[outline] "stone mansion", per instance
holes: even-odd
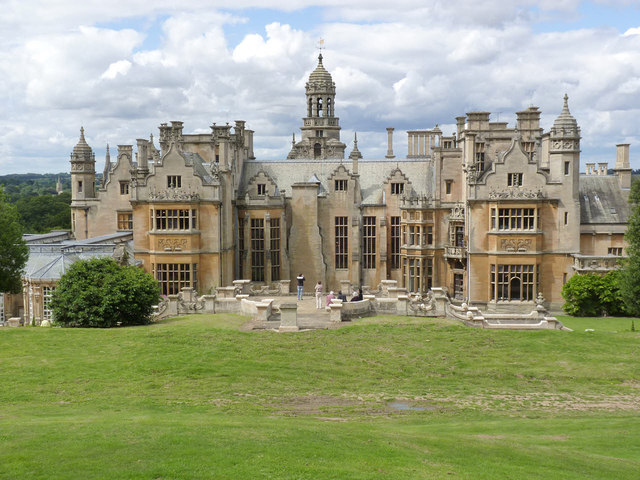
[[[586,174],[580,174],[580,128],[570,112],[566,95],[559,115],[547,133],[540,126],[540,112],[536,106],[518,112],[515,129],[504,122],[492,122],[488,112],[472,112],[456,118],[457,130],[448,137],[438,128],[408,131],[408,155],[397,158],[393,150],[393,128],[387,128],[388,148],[385,158],[365,159],[357,148],[357,137],[350,152],[340,138],[340,123],[336,113],[336,86],[320,57],[306,84],[306,98],[299,141],[294,140],[286,160],[262,161],[253,156],[253,133],[239,120],[233,126],[212,124],[210,133],[185,134],[182,121],[160,124],[157,148],[153,139],[137,139],[137,146],[119,145],[113,162],[108,149],[101,183],[96,185],[95,157],[82,132],[71,156],[72,196],[72,231],[77,240],[131,231],[135,259],[159,281],[163,294],[171,294],[188,285],[203,294],[241,278],[269,284],[304,273],[310,288],[320,279],[327,290],[337,290],[346,283],[375,287],[390,278],[410,292],[424,292],[433,286],[446,287],[451,296],[491,311],[526,307],[527,312],[540,292],[551,309],[562,306],[561,287],[572,275],[582,272],[603,272],[613,268],[625,249],[624,235],[628,218],[627,199],[631,181],[628,144],[618,145],[613,176],[607,173],[607,164],[587,164]]]

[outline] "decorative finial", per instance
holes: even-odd
[[[358,147],[357,146],[357,132],[354,131],[354,146]]]
[[[108,162],[110,159],[110,154],[109,145],[107,142],[106,149],[106,158]]]
[[[80,138],[81,136],[81,140],[85,140],[84,135],[84,130],[83,126],[81,126],[80,133],[81,133]]]
[[[570,114],[568,104],[568,96],[565,92],[564,98],[564,102],[562,110],[562,113],[566,115],[566,114]]]
[[[296,142],[295,137],[295,133],[292,133],[292,144],[294,147]]]
[[[318,46],[317,47],[320,52],[318,58],[319,64],[322,64],[322,59],[323,59],[322,55],[322,51],[324,48],[324,39],[320,38],[318,42]]]

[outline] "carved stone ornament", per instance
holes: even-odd
[[[163,238],[158,239],[158,247],[160,250],[179,251],[186,249],[187,245],[187,240],[185,239]]]
[[[545,193],[542,189],[530,190],[522,189],[518,188],[514,189],[497,190],[493,189],[489,192],[489,199],[534,199],[545,198]]]
[[[184,190],[180,189],[170,189],[155,191],[155,190],[149,193],[149,200],[173,200],[190,201],[199,200],[200,198],[199,194],[192,192],[188,192]]]
[[[520,239],[517,238],[513,239],[501,239],[501,249],[505,251],[512,252],[525,252],[530,250],[532,242],[531,239]]]
[[[452,221],[464,221],[464,205],[462,204],[457,204],[451,209],[451,213],[449,219]]]

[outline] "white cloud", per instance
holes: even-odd
[[[118,75],[126,75],[132,65],[130,61],[126,60],[120,60],[110,64],[107,70],[101,75],[100,79],[114,79]]]
[[[269,20],[260,25],[260,8],[274,6],[265,0],[241,0],[232,7],[220,0],[155,1],[127,0],[72,2],[14,1],[0,16],[0,104],[6,107],[0,121],[0,174],[34,168],[43,171],[68,171],[68,154],[77,140],[80,125],[84,125],[88,140],[100,159],[106,144],[127,144],[156,131],[159,122],[183,119],[186,131],[206,131],[210,124],[245,119],[256,132],[255,152],[264,158],[284,157],[289,149],[292,131],[298,132],[305,110],[304,87],[308,74],[316,67],[316,39],[326,38],[325,67],[332,73],[337,89],[336,113],[341,119],[345,143],[351,143],[357,129],[360,149],[367,158],[386,154],[386,126],[396,126],[395,153],[400,156],[407,140],[403,130],[446,124],[453,130],[454,117],[478,109],[495,112],[492,118],[513,123],[516,111],[533,104],[541,107],[543,124],[548,127],[561,110],[563,93],[569,93],[571,110],[583,129],[583,159],[604,155],[597,149],[640,138],[640,125],[635,121],[640,111],[640,29],[631,27],[622,35],[614,28],[574,28],[575,23],[566,23],[565,31],[536,33],[535,22],[542,18],[560,22],[579,18],[580,0],[485,0],[458,0],[425,2],[421,0],[365,0],[291,1],[277,7],[287,12],[314,5],[312,22],[302,11],[299,25]],[[632,164],[640,168],[640,145],[632,145]],[[624,0],[609,0],[601,4],[622,8],[634,4]],[[116,26],[126,20],[127,29]]]

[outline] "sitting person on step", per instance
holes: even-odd
[[[359,288],[357,294],[352,297],[351,302],[360,301],[364,300],[363,299],[363,295],[362,290],[363,289]]]

